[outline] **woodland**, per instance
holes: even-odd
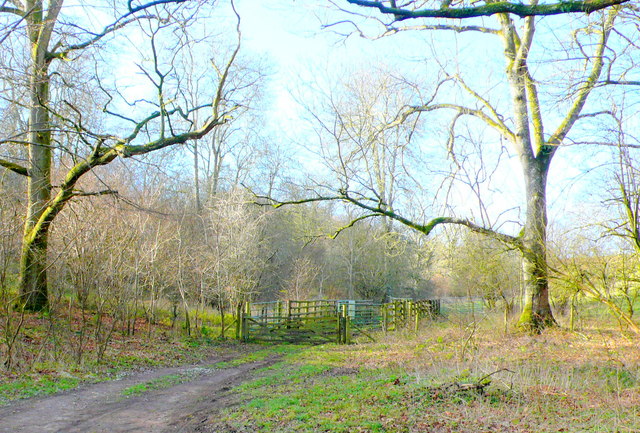
[[[414,0],[336,0],[278,3],[280,10],[318,19],[312,33],[334,41],[336,52],[355,43],[378,47],[378,56],[361,63],[297,71],[296,81],[260,54],[244,48],[246,1],[152,0],[130,1],[5,0],[0,5],[0,350],[6,381],[67,365],[96,367],[118,361],[124,338],[142,334],[184,344],[226,338],[225,329],[240,302],[315,299],[468,298],[495,314],[497,329],[533,337],[560,330],[598,329],[635,339],[640,332],[640,184],[639,157],[640,18],[636,2],[628,0],[493,2]],[[296,121],[283,121],[276,103],[285,92]],[[462,325],[465,357],[477,328]]]

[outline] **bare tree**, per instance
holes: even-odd
[[[545,14],[536,2],[520,7],[509,3],[501,3],[499,7],[507,9],[495,15],[497,27],[466,25],[432,24],[428,21],[420,25],[402,27],[407,19],[430,17],[452,17],[454,13],[462,11],[459,17],[483,15],[494,7],[493,3],[459,9],[448,4],[437,10],[421,9],[423,2],[410,2],[398,8],[394,2],[375,2],[352,0],[352,4],[376,9],[382,12],[383,34],[388,35],[404,30],[444,30],[460,33],[476,33],[497,36],[501,42],[506,68],[504,80],[511,93],[511,100],[504,112],[489,96],[471,87],[461,75],[445,72],[445,77],[426,101],[402,107],[391,121],[384,122],[383,129],[393,129],[418,115],[449,109],[455,113],[450,128],[451,134],[447,145],[454,150],[455,129],[463,118],[472,118],[483,122],[511,145],[521,165],[525,188],[526,215],[522,232],[515,236],[501,232],[468,219],[447,216],[433,218],[425,223],[401,210],[391,208],[375,193],[364,194],[358,190],[342,188],[335,192],[319,193],[316,197],[300,201],[319,200],[341,200],[359,207],[366,212],[362,218],[377,215],[393,219],[427,235],[440,224],[459,224],[479,233],[487,235],[518,249],[522,253],[525,283],[525,291],[520,323],[525,328],[536,331],[555,323],[549,300],[548,268],[546,254],[547,208],[546,200],[547,180],[552,160],[561,146],[572,142],[568,135],[580,120],[608,114],[606,111],[585,112],[586,101],[597,86],[618,80],[603,79],[604,74],[615,70],[616,55],[609,59],[604,53],[613,49],[609,39],[614,34],[614,23],[622,9],[615,7],[590,17],[582,27],[573,32],[573,46],[567,49],[573,59],[580,59],[581,68],[574,72],[575,79],[566,85],[570,92],[563,104],[566,109],[559,122],[547,114],[550,110],[546,110],[540,95],[540,89],[544,83],[536,79],[529,65],[529,58],[534,45],[536,30],[536,13]],[[452,85],[467,95],[472,102],[461,104],[448,100],[448,92],[442,91]],[[512,6],[520,9],[516,13],[524,16],[520,30],[510,14]],[[556,123],[551,133],[545,132],[545,126]],[[594,6],[589,2],[582,2],[580,8]],[[557,14],[561,12],[560,5],[554,5]],[[599,8],[611,5],[599,3]],[[564,11],[582,10],[569,8]],[[345,24],[355,25],[352,20]]]
[[[318,84],[312,97],[305,98],[313,102],[304,103],[311,124],[320,145],[319,153],[327,171],[327,179],[314,178],[319,190],[329,185],[331,189],[348,192],[359,198],[370,197],[372,202],[388,213],[394,213],[396,204],[404,201],[422,187],[410,173],[409,166],[417,163],[409,145],[420,123],[420,116],[414,116],[406,122],[397,121],[397,114],[420,94],[420,89],[405,78],[387,68],[371,66],[358,71],[340,80],[338,86]],[[383,212],[382,216],[387,231],[392,231],[394,219],[386,217]],[[365,219],[375,215],[368,213],[353,218]]]
[[[256,156],[257,135],[261,122],[256,109],[260,102],[263,77],[262,65],[245,58],[239,57],[229,72],[228,83],[222,101],[233,101],[234,118],[214,130],[207,137],[189,142],[187,148],[193,156],[193,169],[194,195],[196,208],[200,213],[207,203],[211,199],[224,187],[232,188],[244,179],[246,171],[250,170]],[[188,38],[188,49],[183,50],[178,61],[182,70],[186,72],[180,91],[192,107],[200,106],[207,97],[210,88],[215,88],[220,77],[224,74],[228,53],[217,53],[215,48],[221,44],[220,37],[213,38],[206,35]],[[201,113],[198,111],[191,113],[190,120],[198,125]]]
[[[578,314],[577,301],[579,297],[587,301],[595,301],[605,306],[616,319],[621,327],[629,327],[635,334],[640,334],[640,327],[633,318],[634,312],[633,306],[638,297],[637,256],[622,248],[615,254],[606,253],[611,246],[605,244],[602,239],[592,240],[583,235],[578,235],[572,242],[564,240],[564,245],[558,246],[554,249],[553,264],[557,274],[556,284],[568,299],[570,310],[569,325],[572,330],[575,325],[575,319]]]
[[[49,2],[25,0],[0,7],[6,26],[10,26],[15,17],[27,27],[13,32],[7,38],[27,53],[28,84],[27,88],[29,117],[28,129],[16,137],[7,137],[8,142],[29,147],[29,159],[24,165],[8,159],[0,159],[0,165],[28,178],[28,205],[23,242],[20,275],[21,298],[25,309],[40,310],[47,307],[47,251],[49,228],[56,217],[73,197],[113,193],[109,190],[82,192],[77,186],[80,179],[96,167],[108,164],[117,158],[129,158],[203,137],[228,120],[236,105],[225,99],[231,69],[239,50],[239,16],[237,26],[238,42],[221,68],[209,101],[193,107],[181,98],[175,87],[177,71],[173,60],[177,52],[186,47],[183,36],[205,6],[196,1],[161,0],[115,4],[113,11],[114,20],[99,28],[85,28],[75,22],[73,5],[68,11],[63,0]],[[63,61],[75,61],[117,37],[126,37],[125,31],[134,29],[148,48],[142,50],[150,61],[137,63],[140,73],[150,84],[152,99],[143,98],[134,102],[114,89],[110,90],[95,74],[94,87],[103,92],[106,102],[101,110],[109,117],[129,126],[129,131],[124,133],[122,129],[105,133],[108,122],[98,129],[91,128],[92,123],[84,117],[82,107],[76,106],[64,98],[64,92],[55,92],[70,82],[65,81]],[[72,131],[83,146],[82,152],[72,156],[73,166],[57,181],[52,181],[52,162],[56,148],[67,152],[70,148],[60,143],[63,131]],[[195,112],[204,112],[198,125],[188,119]],[[117,107],[117,102],[131,105],[126,114]],[[57,104],[53,104],[53,96],[62,98]],[[100,65],[94,69],[106,74]],[[161,58],[168,53],[169,60]],[[66,107],[66,113],[60,110],[62,106]]]
[[[617,128],[612,131],[616,137],[613,156],[614,160],[613,171],[610,188],[610,198],[607,202],[620,217],[614,218],[608,228],[608,233],[623,239],[632,247],[636,254],[640,256],[640,171],[638,167],[638,160],[637,149],[639,145],[638,139],[626,129],[622,116],[627,113],[621,108],[619,113],[615,116]]]
[[[13,184],[5,185],[4,181],[6,177],[10,177],[11,173],[2,173],[0,180],[0,320],[2,321],[0,339],[0,353],[4,367],[8,369],[12,369],[17,358],[16,353],[19,349],[21,339],[20,337],[24,323],[24,312],[14,313],[14,306],[18,300],[10,276],[15,273],[15,258],[18,252],[16,246],[20,236],[20,222],[19,213],[20,203],[18,197],[11,191]]]

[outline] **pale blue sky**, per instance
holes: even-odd
[[[423,38],[441,41],[439,48],[443,53],[443,60],[455,49],[468,52],[474,50],[474,55],[466,59],[467,63],[483,62],[486,66],[488,58],[482,46],[466,47],[455,34],[442,32],[429,34],[425,32],[408,32],[373,41],[354,36],[345,39],[321,27],[322,23],[329,22],[332,13],[335,20],[344,19],[346,15],[328,11],[321,6],[328,2],[277,0],[266,2],[256,2],[252,0],[238,0],[237,6],[242,18],[244,48],[259,55],[265,55],[274,68],[268,84],[276,103],[269,113],[269,118],[274,125],[283,126],[289,137],[279,136],[284,139],[293,138],[299,132],[301,111],[288,92],[295,91],[301,80],[315,74],[331,77],[334,69],[347,69],[378,61],[390,64],[402,64],[404,68],[411,68],[411,61],[436,56],[437,52],[429,52]],[[521,197],[518,175],[514,180],[504,185],[502,192],[510,196],[505,200],[511,205]],[[495,64],[502,65],[499,57]],[[435,70],[435,62],[430,62]],[[455,198],[464,201],[459,195]],[[307,165],[313,164],[306,160]],[[507,172],[504,176],[511,177]]]
[[[269,86],[276,100],[270,116],[279,127],[284,126],[287,131],[296,130],[299,121],[297,107],[288,92],[300,84],[300,78],[318,73],[325,74],[335,68],[366,63],[377,60],[407,67],[415,58],[424,58],[435,66],[435,59],[449,62],[448,69],[453,72],[458,69],[476,77],[477,83],[469,83],[481,89],[490,81],[492,75],[502,75],[503,62],[500,43],[491,36],[475,34],[458,35],[452,32],[416,32],[400,34],[377,41],[370,41],[354,36],[345,40],[321,28],[321,23],[345,18],[345,13],[333,15],[326,8],[327,2],[313,1],[274,0],[267,2],[248,0],[238,0],[238,8],[242,16],[245,48],[256,53],[264,54],[274,66]],[[589,189],[602,172],[600,170],[583,177],[584,164],[577,162],[582,151],[575,149],[562,149],[552,165],[549,187],[550,219],[564,219],[571,214],[582,216],[590,204],[582,202],[579,207],[570,198],[581,199],[582,191]],[[497,213],[522,203],[523,189],[519,164],[515,157],[503,162],[495,180],[500,192],[489,197]],[[505,87],[493,90],[492,97],[510,99],[508,92]],[[546,20],[552,27],[554,23],[569,24],[573,17],[558,21]],[[591,160],[588,165],[593,166],[603,162],[601,156]],[[524,214],[515,212],[508,219],[521,219]],[[496,27],[495,19],[484,20],[488,26]],[[449,54],[460,53],[454,64]],[[425,40],[433,41],[431,50]],[[554,116],[547,112],[549,121]],[[457,199],[464,201],[463,195]]]

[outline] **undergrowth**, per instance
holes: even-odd
[[[189,335],[179,326],[172,327],[161,321],[152,323],[138,317],[134,333],[122,323],[114,322],[112,318],[106,316],[99,318],[102,328],[98,328],[96,317],[93,313],[79,310],[72,305],[68,308],[44,313],[14,314],[13,322],[21,325],[10,353],[6,344],[0,344],[0,355],[4,365],[0,367],[0,406],[14,400],[51,394],[75,387],[83,383],[104,381],[119,377],[126,372],[134,370],[199,362],[214,351],[219,354],[232,353],[251,353],[256,349],[236,342],[223,341],[216,338],[220,331],[211,322],[207,327],[203,324]],[[113,328],[108,340],[100,340],[101,330]],[[5,329],[9,322],[4,319],[0,324],[3,337],[9,330]],[[101,343],[104,349],[98,355]]]

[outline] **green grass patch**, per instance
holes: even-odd
[[[65,390],[77,387],[83,380],[82,378],[72,377],[54,377],[42,376],[36,378],[26,377],[15,380],[8,383],[0,384],[0,404],[5,405],[14,400],[38,396],[42,396],[54,394]]]
[[[400,378],[394,371],[368,371],[340,370],[328,365],[312,364],[288,364],[284,362],[272,369],[272,374],[241,385],[236,389],[247,397],[247,401],[241,410],[232,411],[227,414],[227,421],[236,428],[259,431],[283,431],[310,432],[325,431],[338,432],[369,431],[373,432],[392,431],[388,421],[401,417],[406,410],[406,400],[417,392],[419,388],[415,383],[406,387],[407,377]]]
[[[166,375],[153,379],[149,381],[137,384],[120,391],[122,395],[128,397],[140,395],[151,391],[169,388],[193,380],[198,376],[206,372],[209,369],[203,368],[193,368],[179,373]]]
[[[248,363],[262,361],[275,356],[290,356],[299,353],[305,346],[283,344],[281,345],[271,346],[267,348],[258,350],[233,359],[234,360],[219,362],[211,365],[208,367],[217,368],[227,368],[236,367]]]

